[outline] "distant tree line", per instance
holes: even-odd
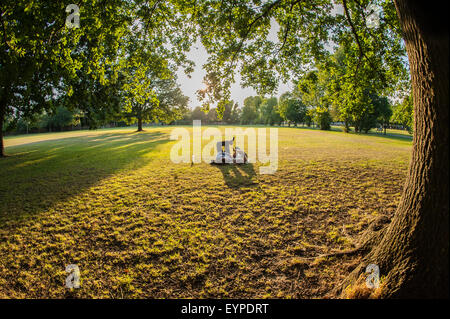
[[[386,97],[379,96],[368,90],[364,90],[364,98],[359,106],[351,108],[340,105],[331,105],[324,103],[315,104],[297,89],[292,92],[287,92],[281,95],[279,99],[275,97],[266,98],[261,96],[251,96],[246,98],[242,108],[232,101],[225,105],[223,116],[218,116],[217,108],[212,108],[206,112],[199,106],[192,110],[186,109],[182,119],[174,121],[170,124],[192,124],[192,120],[200,120],[205,124],[223,124],[296,126],[300,125],[309,127],[316,126],[323,130],[330,130],[332,124],[343,126],[346,132],[350,132],[353,128],[354,132],[367,133],[375,127],[386,131],[387,128],[405,129],[412,133],[413,121],[413,106],[411,96],[407,96],[399,103],[392,105]],[[347,121],[343,120],[343,113],[348,117]],[[309,101],[307,105],[304,100]]]
[[[367,133],[374,128],[386,132],[387,128],[407,129],[412,134],[413,122],[413,104],[410,92],[409,81],[406,77],[402,76],[394,81],[394,77],[377,81],[369,65],[360,65],[364,70],[357,80],[351,70],[353,56],[345,46],[341,46],[331,55],[322,61],[317,63],[312,70],[298,78],[292,91],[282,94],[279,99],[275,97],[251,96],[244,99],[244,104],[241,109],[233,102],[227,103],[224,108],[220,104],[220,109],[224,109],[222,119],[216,115],[220,113],[215,107],[204,113],[200,107],[187,112],[179,123],[188,123],[195,119],[200,119],[206,123],[242,124],[247,125],[296,125],[316,126],[323,130],[330,130],[332,123],[342,125],[346,133],[352,130],[358,133]],[[387,96],[396,96],[392,100],[401,102],[391,103]],[[387,85],[390,80],[395,82]]]
[[[162,57],[144,50],[136,53],[136,46],[144,40],[130,37],[125,48],[129,52],[113,82],[100,84],[97,80],[80,71],[79,76],[68,80],[65,94],[55,94],[47,101],[36,99],[27,99],[28,95],[22,92],[15,95],[16,104],[5,117],[2,127],[2,133],[13,133],[48,132],[86,128],[95,129],[104,126],[125,126],[137,124],[138,131],[143,130],[144,123],[181,124],[191,124],[193,120],[201,120],[206,124],[277,125],[293,125],[316,126],[323,130],[330,130],[332,123],[343,125],[345,133],[351,131],[367,133],[374,127],[385,131],[390,127],[407,129],[411,134],[413,125],[413,102],[410,94],[406,94],[399,104],[392,105],[386,95],[393,95],[391,91],[382,88],[367,69],[356,81],[349,70],[349,53],[342,46],[321,63],[316,63],[313,69],[298,78],[292,91],[286,92],[279,97],[250,96],[245,99],[242,107],[233,101],[226,102],[207,110],[199,106],[192,110],[187,107],[189,100],[182,92],[176,81],[175,68],[169,67]],[[48,92],[58,92],[56,84],[49,84]],[[142,68],[142,61],[152,61]],[[403,92],[410,92],[408,88],[403,88]],[[47,103],[46,107],[41,105]]]
[[[160,120],[152,116],[152,109],[146,105],[135,104],[130,111],[119,112],[114,115],[103,114],[99,112],[93,112],[89,114],[78,109],[69,110],[66,106],[57,106],[54,112],[44,112],[28,117],[7,116],[4,127],[4,133],[15,134],[62,131],[85,129],[94,129],[102,127],[124,127],[136,124],[141,131],[144,124],[191,125],[193,120],[201,120],[203,124],[265,125],[290,126],[316,126],[323,130],[329,130],[332,124],[343,126],[345,131],[351,131],[352,126],[356,132],[366,133],[371,129],[378,127],[384,129],[389,128],[404,129],[412,133],[413,121],[413,105],[411,96],[407,96],[399,103],[391,105],[387,98],[374,95],[367,94],[366,105],[362,105],[352,111],[346,110],[346,115],[351,116],[352,121],[343,122],[338,109],[325,104],[311,105],[305,104],[298,90],[283,93],[279,99],[275,97],[250,96],[245,99],[243,108],[233,101],[226,103],[222,117],[219,116],[216,107],[206,111],[199,106],[192,110],[187,107],[187,97],[183,96],[179,88],[174,85],[165,98],[171,97],[172,102],[177,99],[182,108],[174,108],[180,112],[176,115],[162,116]],[[162,103],[166,100],[160,95]],[[167,107],[168,111],[175,109]],[[358,113],[363,108],[364,112]]]

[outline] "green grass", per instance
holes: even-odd
[[[399,200],[410,157],[411,143],[410,138],[397,138],[394,131],[390,136],[350,134],[334,131],[328,132],[303,128],[279,128],[279,168],[275,175],[259,175],[259,164],[219,167],[203,163],[194,165],[172,163],[168,157],[173,143],[169,138],[172,127],[155,127],[138,134],[131,129],[118,129],[39,134],[6,138],[6,151],[10,156],[0,160],[0,297],[59,298],[72,297],[95,298],[226,298],[233,297],[264,298],[268,297],[293,298],[322,297],[355,266],[358,257],[321,259],[305,258],[355,246],[358,238],[372,220],[380,215],[392,216]],[[81,289],[65,289],[65,266],[77,263],[81,272]]]

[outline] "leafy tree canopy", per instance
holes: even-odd
[[[337,47],[342,47],[347,54],[345,64],[347,76],[353,78],[352,83],[358,83],[363,76],[384,89],[393,89],[402,81],[407,81],[407,61],[395,8],[391,1],[375,1],[381,12],[379,26],[369,28],[367,21],[369,14],[366,9],[371,1],[365,0],[348,2],[317,0],[310,1],[288,0],[261,1],[257,0],[237,2],[206,0],[196,2],[191,11],[194,18],[200,26],[200,36],[210,56],[205,68],[208,73],[205,78],[207,88],[198,92],[206,107],[218,100],[227,100],[230,96],[229,88],[234,79],[235,69],[239,67],[243,86],[253,86],[259,94],[272,93],[276,88],[279,80],[288,80],[294,77],[300,77],[315,69],[318,64],[327,64],[332,53]],[[278,41],[271,41],[268,37],[269,31],[273,23],[279,24]]]

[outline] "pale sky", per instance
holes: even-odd
[[[201,66],[207,62],[208,55],[203,45],[199,41],[193,45],[191,51],[187,54],[188,58],[195,62],[196,66],[191,74],[191,78],[188,78],[182,70],[177,71],[178,81],[184,94],[190,98],[189,106],[192,110],[197,106],[201,106],[201,102],[197,98],[196,91],[204,87],[203,78],[206,73]],[[242,88],[240,84],[240,76],[238,72],[238,68],[236,68],[236,73],[235,77],[236,81],[231,88],[231,99],[238,103],[240,107],[243,107],[243,102],[246,97],[257,95],[256,91],[251,88]],[[282,94],[287,91],[291,91],[293,87],[291,83],[285,84],[279,82],[278,91],[275,95],[279,97]],[[275,21],[272,21],[272,26],[268,38],[276,43],[277,38],[276,34],[279,28]]]
[[[201,106],[201,102],[197,98],[196,91],[204,87],[203,82],[203,78],[206,73],[202,68],[203,64],[207,62],[208,55],[203,45],[198,41],[192,48],[190,52],[187,54],[188,58],[195,62],[196,66],[191,74],[191,78],[188,78],[182,70],[177,71],[178,81],[184,94],[190,98],[189,107],[192,109],[197,106]],[[243,108],[243,102],[246,97],[257,95],[256,91],[251,88],[242,88],[240,84],[240,76],[238,70],[235,77],[236,80],[231,89],[231,97],[234,102],[238,102],[239,106]],[[269,33],[268,38],[275,43],[279,42],[277,38],[277,33],[279,29],[279,26],[273,18],[270,22],[272,26]],[[289,83],[285,84],[280,81],[276,95],[278,97],[285,92],[293,90],[293,84]],[[336,4],[332,11],[332,14],[343,14],[343,8],[340,4]]]

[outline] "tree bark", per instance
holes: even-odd
[[[425,2],[406,0],[395,0],[395,5],[401,24],[409,60],[414,104],[415,124],[412,157],[407,178],[398,208],[391,222],[384,231],[383,236],[352,275],[363,272],[367,264],[372,263],[380,267],[380,276],[384,276],[378,296],[385,298],[449,298],[449,172],[448,123],[449,99],[449,41],[447,21],[441,6]]]
[[[3,128],[3,124],[5,119],[7,104],[8,106],[8,97],[9,87],[5,86],[3,91],[3,95],[0,100],[0,157],[5,157],[6,155],[4,149]]]
[[[3,113],[4,113],[0,108],[0,157],[5,157],[4,145],[3,134],[3,127],[4,117]]]
[[[143,131],[142,122],[142,117],[140,116],[138,116],[138,130],[136,131]]]
[[[344,130],[347,134],[350,130],[350,125],[346,119],[344,122]]]

